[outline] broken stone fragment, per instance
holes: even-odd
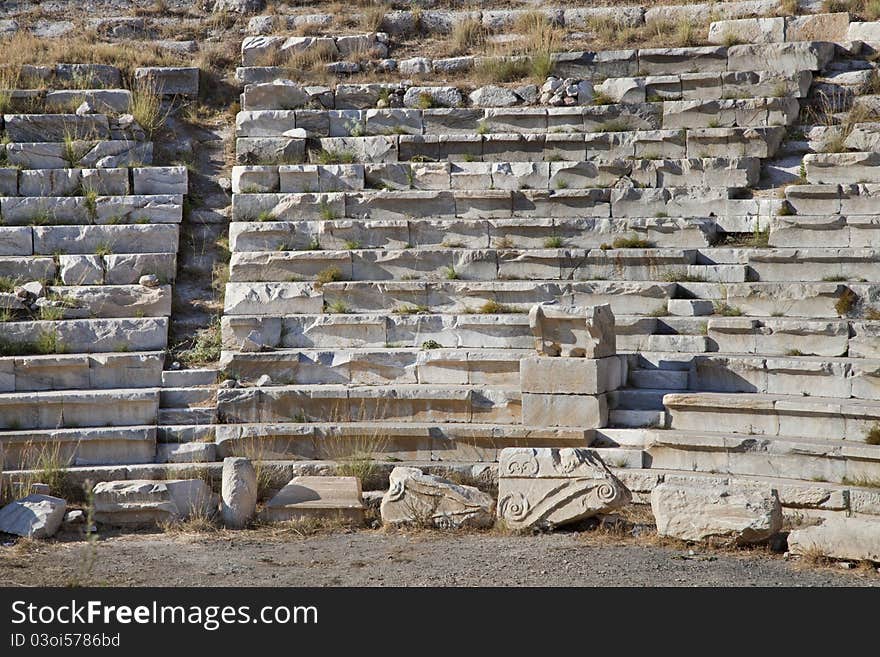
[[[474,487],[459,485],[437,476],[424,474],[420,469],[409,467],[395,467],[389,477],[390,488],[382,499],[380,510],[383,522],[387,524],[427,524],[439,528],[488,527],[494,523],[494,501],[491,496]]]
[[[253,518],[256,506],[258,494],[258,488],[256,472],[253,465],[249,459],[240,457],[229,457],[224,459],[222,475],[222,501],[221,510],[223,522],[229,527],[236,528],[242,528]]]
[[[58,530],[64,517],[67,503],[63,499],[43,494],[31,494],[24,498],[13,502],[0,509],[0,532],[31,538],[48,538],[54,535]]]

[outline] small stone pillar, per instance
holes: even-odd
[[[595,306],[562,308],[551,305],[536,305],[529,314],[530,327],[535,338],[537,356],[520,360],[523,424],[529,426],[548,426],[598,428],[606,426],[608,422],[607,393],[620,387],[625,377],[625,362],[616,355],[615,320],[609,304]]]

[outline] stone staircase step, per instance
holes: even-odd
[[[216,401],[216,388],[207,386],[181,387],[171,387],[163,386],[160,391],[160,408],[164,408],[172,409],[190,407],[194,408],[199,407],[210,407],[215,405]]]
[[[627,428],[660,427],[665,426],[666,420],[666,415],[664,411],[660,410],[613,409],[609,411],[609,423],[610,427]]]
[[[158,408],[158,422],[160,426],[170,425],[174,426],[179,425],[214,425],[217,421],[217,409],[213,407],[183,407],[179,408]]]
[[[664,388],[660,389],[636,388],[620,388],[609,393],[609,401],[610,407],[616,410],[663,410],[663,397],[670,391]]]
[[[218,369],[202,368],[199,369],[164,370],[161,375],[161,384],[163,388],[193,387],[200,386],[211,386],[216,385],[218,376]]]
[[[656,389],[661,389],[669,391],[676,390],[688,390],[688,371],[660,369],[629,369],[628,378],[629,385],[635,388]]]
[[[161,425],[157,427],[157,443],[215,442],[215,426],[210,424],[205,425]]]

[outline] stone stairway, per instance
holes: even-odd
[[[120,71],[111,66],[59,65],[42,68],[41,88],[10,89],[2,124],[0,155],[0,266],[2,321],[0,325],[2,388],[0,395],[0,445],[5,469],[74,465],[152,462],[155,458],[161,380],[184,195],[187,191],[187,170],[181,166],[152,166],[153,146],[150,137],[129,113],[134,93],[121,87]],[[34,78],[22,70],[21,81]],[[67,88],[73,78],[79,87]]]

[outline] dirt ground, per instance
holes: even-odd
[[[425,530],[404,531],[325,529],[314,531],[275,527],[241,531],[171,532],[105,534],[91,544],[73,535],[47,542],[0,540],[0,586],[505,586],[880,586],[878,570],[867,564],[852,564],[849,570],[836,564],[816,565],[774,554],[766,548],[717,550],[661,540],[654,536],[634,537],[601,530],[529,535],[505,535],[494,532],[455,533]]]

